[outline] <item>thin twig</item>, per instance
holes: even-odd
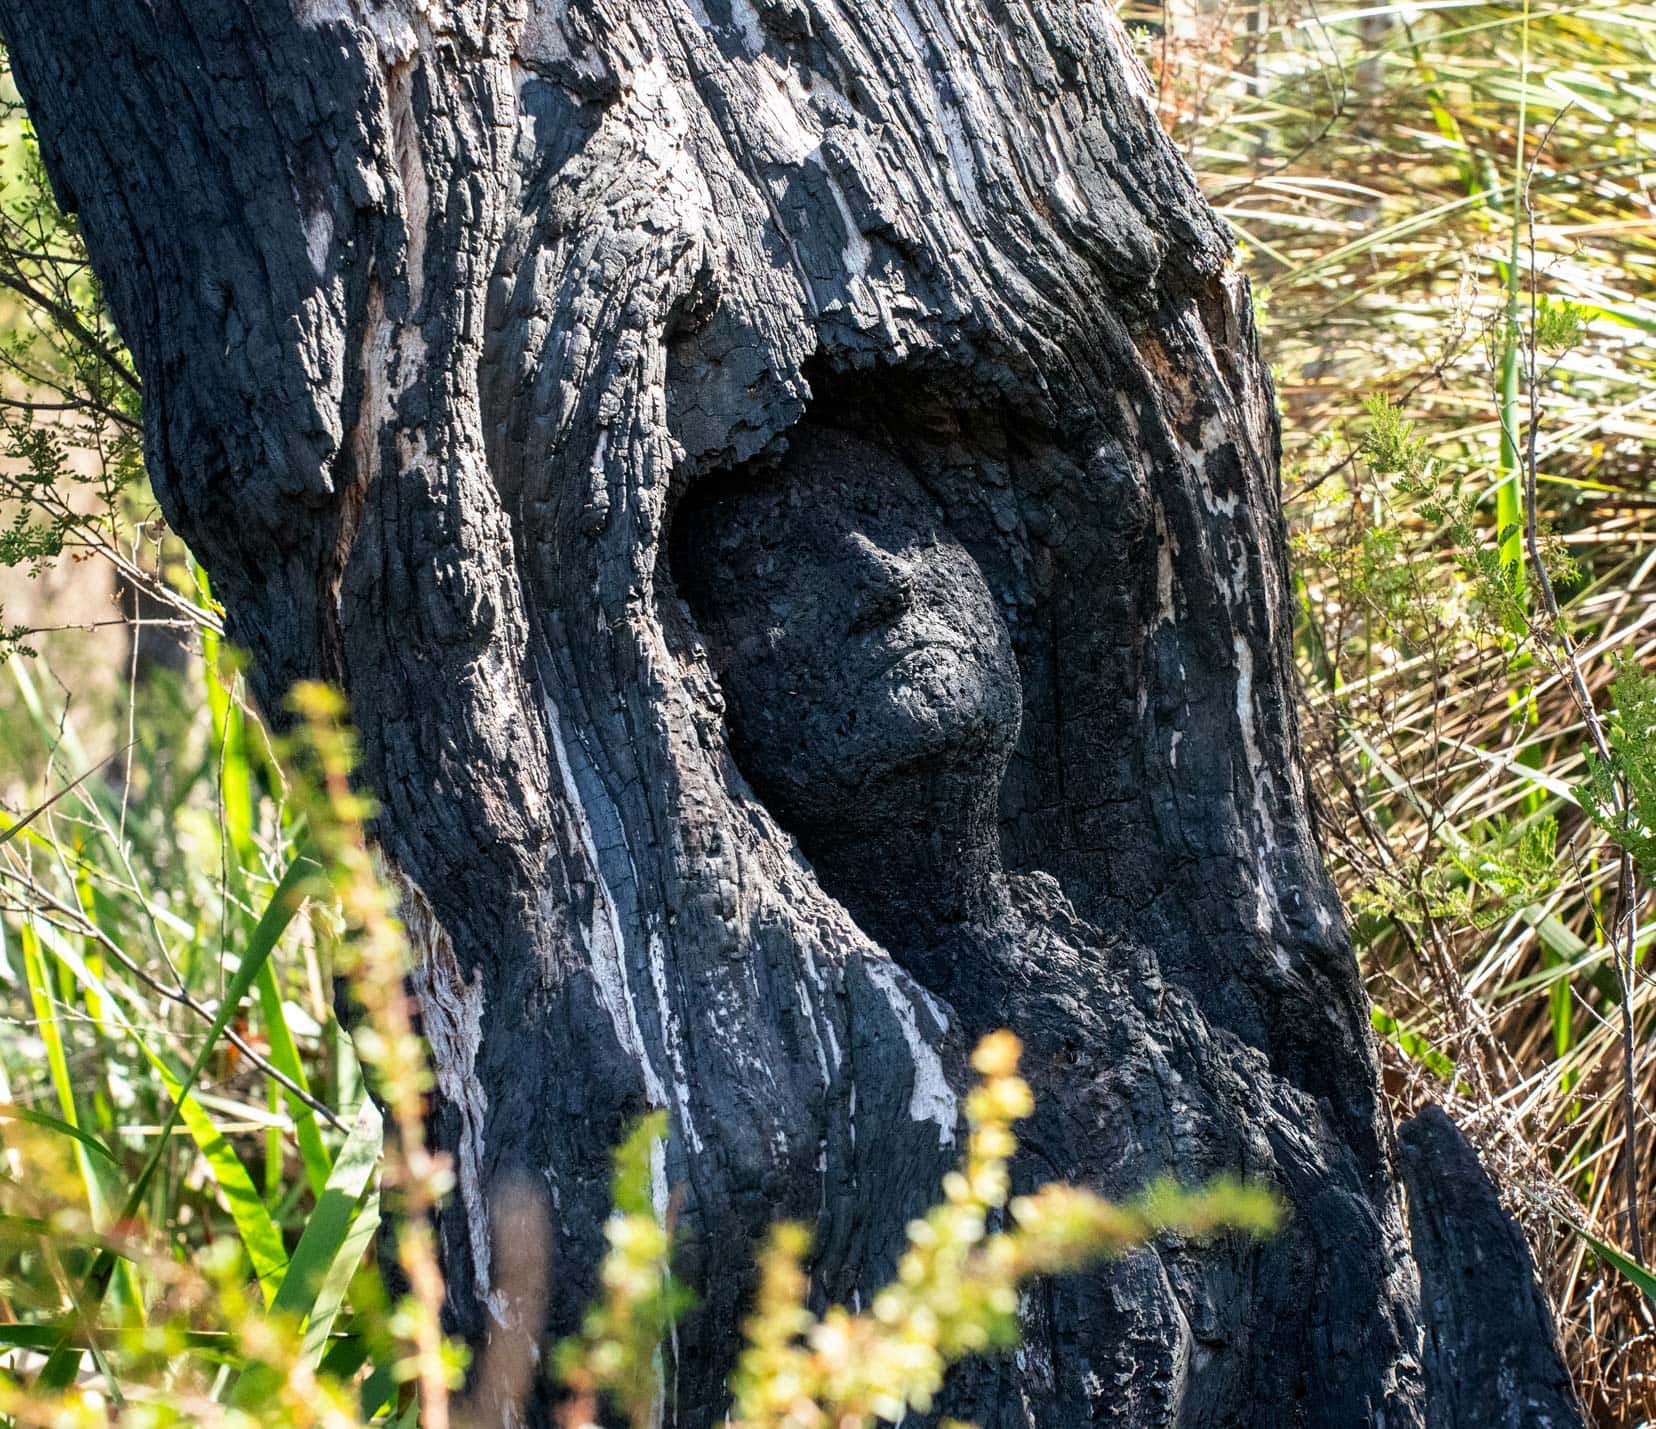
[[[19,911],[25,911],[66,932],[91,939],[132,976],[157,995],[179,1005],[211,1024],[216,1016],[181,984],[172,989],[128,956],[124,949],[93,923],[78,914],[78,910],[60,900],[26,874],[0,867],[0,878],[16,884],[38,902],[19,904]],[[282,1072],[252,1047],[231,1025],[225,1026],[224,1035],[258,1071],[280,1084],[288,1093],[337,1130],[346,1131],[346,1125],[333,1110]]]
[[[1631,801],[1624,777],[1616,772],[1607,731],[1580,666],[1577,649],[1563,622],[1560,605],[1540,548],[1537,508],[1537,441],[1541,418],[1536,345],[1538,294],[1534,211],[1530,186],[1542,155],[1559,122],[1573,109],[1573,101],[1558,112],[1545,130],[1526,172],[1520,200],[1527,233],[1529,321],[1524,337],[1524,357],[1529,416],[1524,446],[1523,475],[1525,542],[1547,616],[1546,632],[1565,668],[1566,681],[1598,757],[1611,772],[1614,804],[1623,837],[1618,846],[1618,909],[1608,938],[1620,992],[1623,1063],[1621,1088],[1625,1143],[1622,1154],[1629,1252],[1635,1261],[1644,1264],[1639,1204],[1640,1195],[1637,1146],[1637,1074],[1633,1006],[1636,976],[1637,880],[1627,841],[1631,817]],[[1625,945],[1625,959],[1615,951]]]
[[[138,377],[102,339],[88,328],[73,309],[42,292],[23,275],[0,266],[0,285],[9,288],[46,313],[91,351],[106,367],[135,393],[141,391]]]

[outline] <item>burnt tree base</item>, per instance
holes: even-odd
[[[1410,1199],[1409,1220],[1412,1240],[1421,1269],[1427,1381],[1435,1429],[1569,1429],[1584,1423],[1578,1400],[1556,1348],[1554,1324],[1521,1229],[1505,1211],[1472,1146],[1440,1106],[1427,1106],[1400,1129],[1401,1166]]]

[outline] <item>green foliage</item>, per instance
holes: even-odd
[[[11,1106],[0,1112],[0,1299],[5,1312],[0,1342],[43,1355],[32,1371],[0,1370],[0,1413],[16,1424],[102,1422],[112,1409],[129,1424],[358,1424],[401,1414],[400,1384],[414,1380],[439,1413],[462,1362],[436,1329],[441,1290],[424,1220],[447,1175],[407,1134],[410,1106],[418,1123],[424,1056],[408,1032],[402,940],[381,885],[363,892],[369,861],[334,705],[311,695],[299,734],[284,748],[288,801],[256,795],[242,862],[225,878],[235,839],[203,848],[216,866],[168,886],[142,882],[142,846],[115,844],[103,785],[83,784],[0,848],[6,950],[17,952],[58,1114]],[[342,1035],[289,1001],[292,979],[310,963],[346,975],[380,1033],[359,1041],[398,1133],[387,1139]],[[398,1214],[398,1251],[412,1294],[387,1298],[374,1267],[374,1234],[387,1196]],[[30,1048],[0,1043],[0,1067],[11,1099],[31,1094]],[[318,1081],[355,1113],[342,1119],[314,1094]],[[237,771],[253,789],[273,787],[249,765]],[[142,809],[129,810],[128,831],[148,830]],[[234,759],[267,759],[244,741]],[[183,1021],[158,1015],[168,1004],[192,1015]]]
[[[1360,441],[1361,452],[1372,470],[1379,477],[1396,479],[1405,493],[1427,495],[1432,489],[1429,483],[1431,464],[1427,441],[1419,433],[1415,422],[1404,415],[1402,407],[1384,394],[1365,395],[1362,406],[1370,422]]]
[[[1586,1245],[1606,1264],[1611,1266],[1628,1279],[1652,1304],[1656,1304],[1656,1276],[1642,1264],[1582,1229],[1578,1228],[1578,1233]]]
[[[1501,816],[1454,833],[1452,843],[1429,864],[1416,863],[1395,875],[1379,877],[1370,888],[1353,891],[1352,904],[1355,911],[1419,924],[1427,919],[1460,923],[1479,930],[1491,928],[1545,899],[1558,885],[1557,819],[1550,815],[1517,822]]]
[[[1541,351],[1560,358],[1580,344],[1585,337],[1588,309],[1566,297],[1556,298],[1549,294],[1541,297],[1537,305],[1534,323],[1534,341]]]
[[[1609,760],[1601,759],[1591,748],[1585,752],[1588,775],[1575,786],[1583,807],[1605,835],[1628,852],[1646,875],[1656,874],[1656,676],[1643,668],[1634,656],[1626,652],[1617,659],[1610,687],[1611,706],[1608,722]]]
[[[1426,1067],[1447,1086],[1457,1086],[1457,1079],[1454,1062],[1419,1033],[1405,1026],[1377,1005],[1371,1008],[1371,1025],[1375,1031],[1397,1048],[1403,1056]]]

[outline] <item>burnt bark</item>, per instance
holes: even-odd
[[[681,1194],[682,1272],[701,1296],[665,1363],[665,1422],[718,1423],[756,1236],[779,1215],[814,1221],[819,1294],[866,1298],[955,1154],[966,1048],[1003,1023],[1024,1036],[1042,1105],[1017,1175],[1077,1178],[1125,1194],[1156,1173],[1242,1172],[1277,1184],[1294,1219],[1267,1245],[1164,1246],[1030,1297],[1023,1355],[961,1372],[950,1407],[990,1426],[1436,1424],[1422,1367],[1425,1320],[1357,971],[1315,843],[1295,727],[1289,604],[1271,392],[1229,240],[1160,130],[1121,24],[1099,0],[0,0],[0,24],[62,201],[74,209],[145,384],[149,469],[168,518],[208,568],[270,712],[294,679],[326,677],[348,692],[387,859],[402,882],[438,1083],[434,1126],[459,1175],[440,1227],[454,1325],[481,1345],[508,1320],[488,1225],[495,1187],[544,1187],[556,1240],[548,1336],[570,1328],[592,1287],[611,1146],[647,1107],[671,1111],[656,1182]],[[1004,651],[971,737],[1006,765],[984,804],[940,745],[881,765],[824,808],[789,798],[784,756],[762,737],[792,691],[745,677],[752,613],[722,609],[706,573],[724,496],[804,480],[835,449],[859,475],[819,494],[847,504],[834,538],[901,556],[919,522],[950,573],[929,609],[977,652]],[[923,572],[846,640],[891,639],[929,578]],[[954,677],[933,672],[890,696],[945,712]],[[939,876],[960,897],[908,908],[920,880]],[[950,842],[908,809],[949,810]],[[868,510],[902,487],[901,520]],[[832,719],[800,736],[834,748]]]
[[[1426,1328],[1424,1364],[1436,1424],[1448,1429],[1536,1429],[1580,1423],[1580,1411],[1572,1385],[1557,1357],[1537,1351],[1554,1343],[1553,1321],[1521,1230],[1503,1208],[1470,1143],[1441,1108],[1430,1104],[1404,1124],[1400,1133],[1401,1165],[1409,1196],[1409,1226],[1421,1269]],[[1501,1306],[1501,1324],[1492,1324],[1491,1304]]]

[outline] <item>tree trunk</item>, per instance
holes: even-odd
[[[681,1272],[701,1297],[664,1359],[665,1422],[719,1423],[756,1237],[781,1215],[816,1224],[815,1285],[824,1298],[865,1301],[956,1153],[965,1050],[999,1023],[1023,1036],[1041,1107],[1016,1174],[1130,1192],[1154,1174],[1243,1173],[1278,1185],[1294,1216],[1268,1244],[1166,1245],[1028,1297],[1025,1351],[957,1374],[947,1408],[989,1426],[1434,1424],[1422,1362],[1425,1322],[1357,971],[1314,840],[1297,740],[1274,406],[1230,241],[1161,132],[1123,29],[1102,0],[0,0],[0,22],[62,201],[74,209],[145,383],[149,467],[165,512],[209,571],[270,712],[294,679],[325,677],[349,693],[386,858],[402,882],[438,1085],[434,1124],[459,1176],[440,1228],[454,1326],[479,1345],[509,1319],[489,1210],[503,1185],[543,1187],[555,1236],[548,1336],[571,1329],[594,1283],[611,1148],[647,1107],[672,1112],[656,1189],[680,1195]],[[725,590],[719,575],[773,514],[802,509],[833,538],[909,560],[916,521],[941,563],[897,570],[893,613],[846,627],[845,652],[927,619],[944,632],[887,681],[872,735],[794,707],[772,656],[850,593],[824,563],[796,606],[762,593],[821,553],[796,532]],[[839,781],[829,801],[792,776],[794,754]],[[981,690],[950,744],[949,700]],[[933,741],[904,753],[894,709]]]

